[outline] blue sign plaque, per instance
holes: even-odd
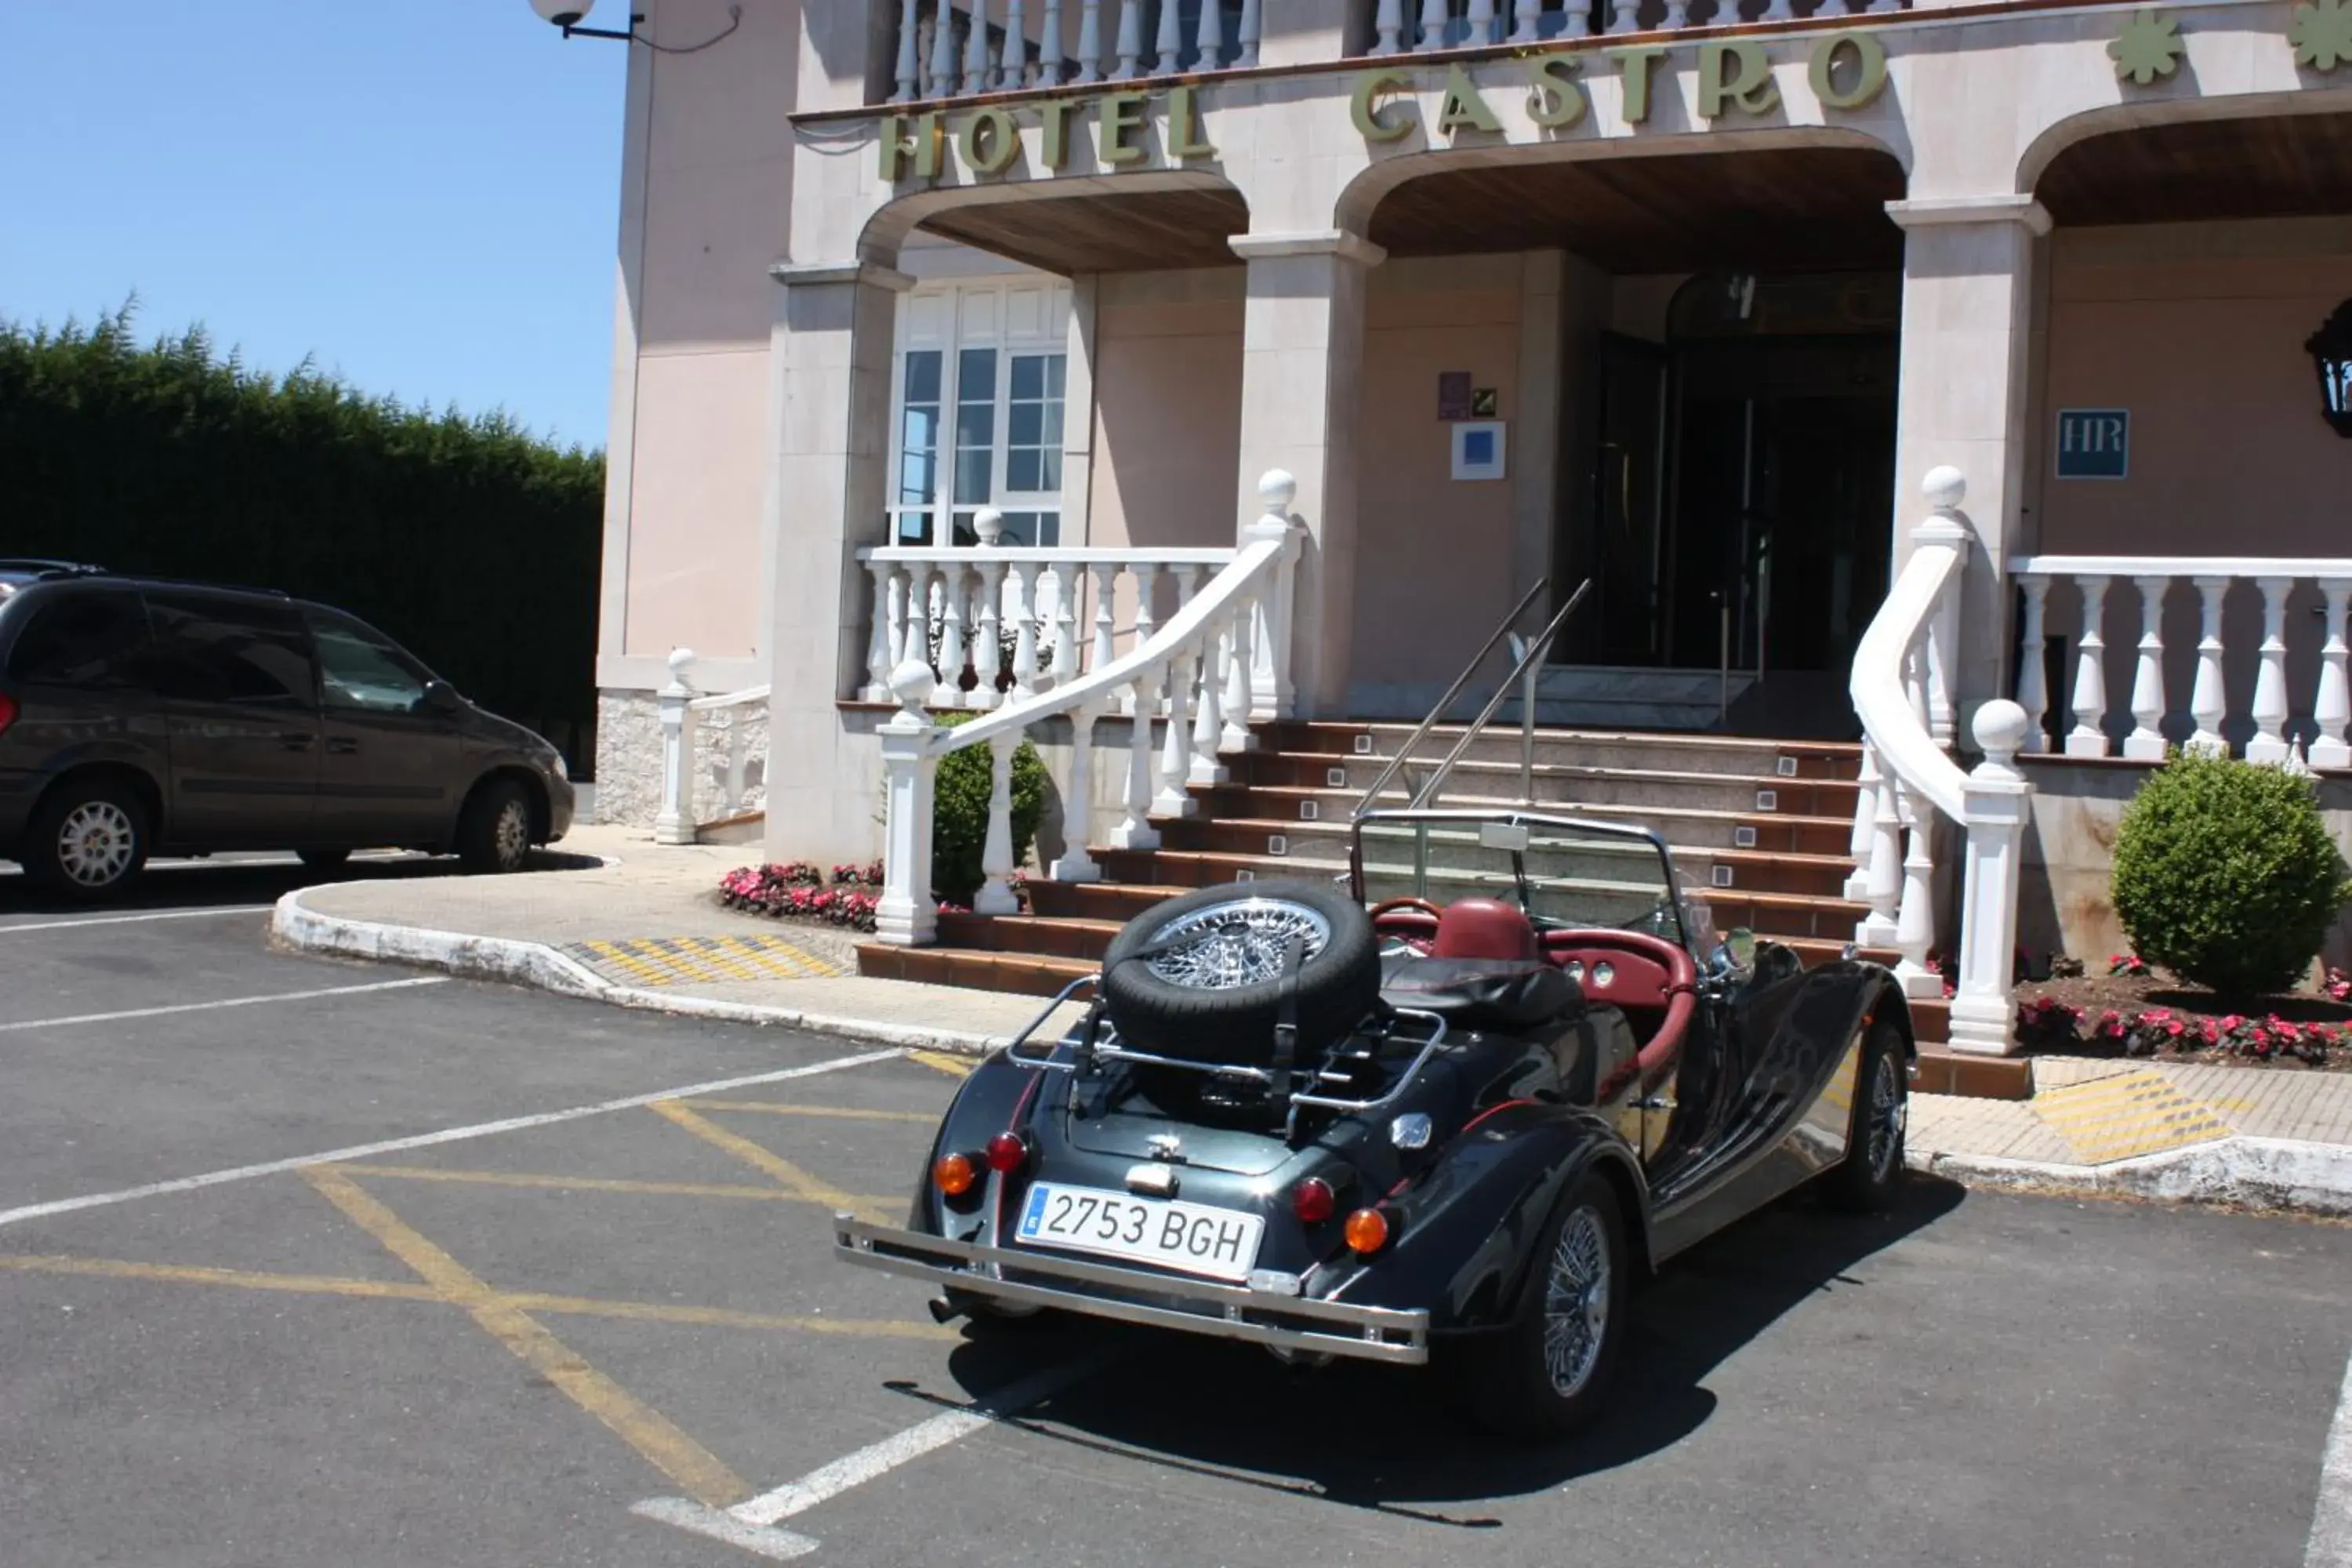
[[[2123,479],[2128,472],[2129,416],[2126,409],[2064,409],[2058,413],[2055,477],[2062,479]]]

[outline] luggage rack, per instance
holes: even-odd
[[[1379,1111],[1403,1097],[1420,1074],[1444,1047],[1449,1031],[1442,1016],[1427,1010],[1383,1005],[1381,1036],[1386,1039],[1395,1020],[1424,1022],[1429,1032],[1410,1065],[1385,1093],[1372,1099],[1349,1099],[1317,1091],[1322,1085],[1349,1082],[1349,1074],[1335,1069],[1343,1062],[1364,1063],[1375,1058],[1372,1050],[1328,1051],[1315,1067],[1288,1070],[1201,1061],[1139,1051],[1120,1043],[1114,1025],[1104,1018],[1099,1005],[1090,1008],[1084,1023],[1040,1057],[1024,1049],[1055,1010],[1083,989],[1099,988],[1100,972],[1071,981],[1006,1046],[1007,1060],[1032,1070],[1069,1073],[1084,1080],[1109,1066],[1145,1066],[1192,1072],[1212,1078],[1258,1084],[1286,1108],[1286,1134],[1295,1134],[1301,1109],[1319,1109],[1354,1115]],[[1300,1076],[1309,1079],[1305,1089],[1292,1086]]]

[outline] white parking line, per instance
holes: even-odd
[[[262,904],[168,910],[0,925],[0,936],[84,927],[255,913],[267,913],[275,907],[268,904]]]
[[[313,989],[111,1012],[0,1023],[0,1033],[138,1019],[199,1012],[442,984],[449,983],[450,976],[436,975],[337,987]]]
[[[679,1498],[653,1499],[632,1505],[633,1513],[717,1539],[779,1562],[803,1555],[820,1543],[811,1538],[771,1527],[910,1461],[1018,1414],[1099,1373],[1117,1357],[1108,1349],[1066,1365],[1040,1372],[961,1409],[948,1411],[834,1461],[800,1479],[721,1511]]]
[[[47,1216],[293,1171],[309,1166],[372,1158],[378,1155],[562,1122],[642,1107],[658,1100],[711,1095],[742,1088],[818,1075],[902,1056],[900,1049],[889,1048],[835,1058],[807,1066],[682,1086],[584,1106],[501,1120],[218,1171],[121,1190],[26,1205],[0,1212],[0,1226]]]
[[[2305,1558],[2305,1568],[2352,1568],[2352,1361],[2348,1361],[2323,1458],[2314,1519]]]

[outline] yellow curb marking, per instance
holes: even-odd
[[[937,1052],[911,1048],[907,1054],[908,1058],[941,1072],[960,1078],[969,1076],[976,1064],[976,1059]]]
[[[0,1255],[0,1270],[187,1284],[303,1294],[453,1304],[440,1291],[423,1284],[336,1277],[271,1273],[194,1266],[164,1265],[58,1255]],[[763,1314],[668,1303],[648,1303],[520,1292],[499,1292],[499,1300],[525,1310],[647,1321],[763,1330],[809,1331],[844,1336],[954,1342],[961,1337],[956,1329],[929,1322]]]
[[[319,1193],[517,1356],[610,1429],[698,1501],[721,1509],[751,1495],[751,1489],[726,1465],[684,1432],[586,1363],[553,1334],[332,1167],[310,1167],[298,1173]]]
[[[669,1102],[698,1110],[753,1112],[815,1118],[909,1122],[934,1126],[939,1121],[938,1113],[882,1110],[749,1100],[688,1098]]]
[[[766,935],[722,935],[589,941],[572,944],[562,951],[608,976],[651,987],[693,982],[834,978],[849,973],[843,964],[821,956],[780,937]]]
[[[832,1197],[819,1198],[799,1192],[751,1184],[669,1183],[461,1169],[350,1163],[337,1167],[350,1173],[416,1181],[540,1189],[802,1203],[834,1202]],[[899,1200],[884,1197],[863,1196],[852,1199],[856,1204],[888,1205]]]
[[[675,1100],[657,1100],[646,1108],[768,1174],[789,1192],[810,1202],[848,1211],[880,1223],[890,1223],[890,1210],[875,1202],[842,1192],[756,1142],[718,1126]]]
[[[2179,1148],[2230,1136],[2231,1130],[2200,1103],[2180,1093],[2165,1075],[2151,1068],[2136,1068],[2118,1076],[2042,1092],[2032,1103],[2034,1112],[2086,1163],[2097,1164]]]

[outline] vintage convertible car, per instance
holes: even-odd
[[[1496,1427],[1542,1438],[1574,1429],[1600,1406],[1623,1345],[1629,1284],[1710,1233],[1811,1179],[1842,1206],[1883,1207],[1900,1176],[1912,1041],[1908,1007],[1888,971],[1849,958],[1805,970],[1790,949],[1738,932],[1716,942],[1655,836],[1621,826],[1525,812],[1370,812],[1357,824],[1349,885],[1247,880],[1176,897],[1137,916],[1112,942],[1085,1019],[1051,1045],[1027,1032],[971,1073],[944,1117],[904,1229],[836,1216],[836,1251],[845,1261],[932,1280],[937,1317],[1013,1318],[1054,1308],[1260,1343],[1287,1360],[1449,1361],[1476,1415]]]

